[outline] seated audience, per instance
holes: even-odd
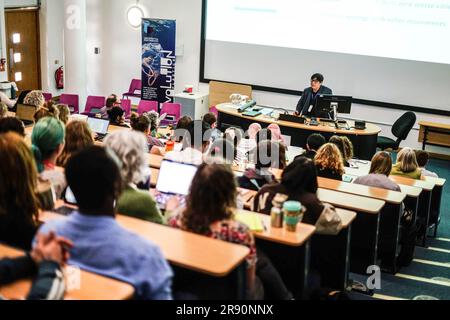
[[[379,188],[386,189],[394,191],[401,192],[400,186],[391,180],[389,179],[392,169],[392,160],[390,154],[386,152],[378,152],[373,158],[371,164],[369,175],[358,177],[353,183],[358,184]]]
[[[65,143],[64,148],[61,154],[57,160],[56,165],[60,167],[65,167],[70,157],[76,153],[90,146],[94,145],[93,134],[89,126],[86,122],[82,121],[71,121],[66,125]]]
[[[337,180],[342,181],[345,171],[343,163],[342,155],[337,146],[331,143],[327,143],[321,147],[318,151],[314,161],[318,171],[318,176],[325,178]]]
[[[189,126],[193,121],[190,117],[186,116],[184,116],[179,119],[175,128],[175,131],[179,131],[177,132],[179,133],[175,132],[175,142],[180,143],[183,141],[183,138]]]
[[[70,109],[68,105],[66,104],[58,104],[55,106],[59,113],[59,118],[66,126],[69,121],[70,113]]]
[[[23,122],[18,119],[14,117],[8,117],[0,119],[0,134],[4,133],[13,132],[14,132],[25,138],[26,134],[25,133],[25,128]]]
[[[388,178],[390,177],[392,168],[392,160],[390,154],[386,152],[378,152],[373,158],[369,175],[357,178],[353,183],[400,192],[402,191],[399,185]],[[401,222],[402,229],[400,241],[401,247],[397,260],[398,266],[408,266],[413,259],[418,229],[411,215],[412,211],[410,210],[405,210],[404,204],[402,204],[402,208],[403,214]],[[379,237],[385,239],[393,236],[391,233],[387,233],[382,229]],[[417,218],[417,225],[424,224],[421,218]]]
[[[37,122],[33,129],[32,136],[31,135],[32,148],[35,158],[38,171],[41,179],[46,180],[51,182],[55,192],[57,199],[60,199],[63,192],[67,186],[63,169],[56,166],[56,161],[64,149],[65,135],[65,128],[62,122],[52,117],[46,117]]]
[[[268,291],[274,287],[280,288],[277,299],[290,299],[290,293],[286,290],[282,281],[270,262],[263,256],[257,255],[255,241],[252,233],[247,226],[237,221],[233,217],[236,210],[237,187],[234,174],[228,165],[217,163],[201,164],[192,182],[187,200],[186,208],[171,218],[169,222],[170,226],[203,235],[213,238],[246,246],[251,250],[247,258],[247,298],[263,299],[263,290],[260,286],[259,278],[263,281],[264,289]]]
[[[149,190],[143,191],[139,190],[137,185],[150,179],[150,175],[146,153],[148,152],[147,142],[144,134],[134,131],[121,130],[108,135],[105,140],[104,145],[115,153],[121,163],[120,171],[124,190],[117,203],[117,211],[121,214],[161,224],[163,223],[163,218],[157,206],[155,201],[150,195]]]
[[[240,128],[232,127],[226,129],[224,134],[224,138],[233,144],[234,150],[234,156],[236,163],[242,163],[245,161],[249,162],[249,151],[256,147],[256,143],[255,140],[244,139],[244,133]]]
[[[221,131],[217,129],[217,118],[215,114],[213,113],[208,113],[203,117],[203,121],[209,124],[212,131],[211,134],[211,139],[213,143],[216,139],[223,137],[222,136],[222,132],[219,132]]]
[[[306,147],[306,151],[304,154],[297,157],[295,158],[304,157],[305,157],[311,160],[314,160],[318,150],[325,144],[326,144],[326,140],[324,136],[320,134],[313,134],[308,137]]]
[[[416,151],[415,151],[418,164],[421,171],[423,177],[429,177],[438,178],[439,176],[437,174],[426,169],[426,167],[429,161],[429,156],[430,156],[428,152],[420,150]]]
[[[341,139],[343,143],[344,147],[344,162],[345,162],[349,163],[354,157],[354,148],[353,144],[348,137],[344,136],[342,136]]]
[[[132,112],[130,119],[132,129],[139,132],[144,133],[147,138],[149,151],[154,154],[162,154],[160,151],[160,147],[165,147],[164,143],[156,138],[152,137],[151,132],[153,131],[152,124],[155,125],[155,123],[151,121],[147,114],[144,114],[140,116],[136,113]]]
[[[122,125],[126,122],[124,117],[125,113],[121,106],[121,101],[118,97],[117,95],[113,94],[107,98],[106,103],[106,112],[110,121],[111,125]]]
[[[39,202],[38,198],[36,194],[38,176],[32,153],[22,137],[14,133],[0,134],[0,233],[0,241],[6,244],[26,251],[30,250],[33,237],[34,237],[38,226]]]
[[[45,103],[44,106],[38,108],[34,115],[34,119],[36,123],[41,119],[47,117],[52,117],[59,120],[59,111],[54,104],[50,101]]]
[[[0,119],[4,118],[8,116],[8,108],[6,104],[2,102],[0,104]]]
[[[256,149],[254,149],[251,156],[255,159],[255,168],[248,168],[244,173],[244,175],[238,178],[238,183],[241,188],[258,191],[265,185],[271,183],[276,180],[270,169],[273,168],[283,170],[286,166],[286,150],[283,144],[280,142],[266,140],[259,143]]]
[[[285,196],[286,201],[299,201],[306,210],[303,217],[302,222],[308,224],[316,226],[316,234],[337,235],[342,229],[342,220],[334,207],[323,203],[318,199],[317,194],[318,187],[317,174],[313,161],[305,157],[300,157],[290,164],[283,173],[281,183],[270,184],[263,187],[258,193],[254,199],[253,207],[255,211],[269,215],[273,206],[273,200],[278,195]],[[337,287],[336,279],[339,279],[339,272],[333,267],[341,257],[339,252],[332,247],[323,247],[320,243],[320,239],[312,238],[312,245],[311,268],[319,273],[323,287]]]
[[[46,102],[45,98],[42,93],[42,91],[36,90],[32,90],[34,91],[30,91],[25,97],[23,101],[23,104],[35,106],[38,109],[45,106]],[[18,100],[19,102],[20,98],[20,96]]]
[[[202,121],[193,121],[189,126],[185,136],[183,139],[183,151],[172,151],[166,154],[165,158],[172,161],[197,165],[203,164],[203,157],[205,152],[209,149],[210,143],[210,128],[208,124]]]
[[[224,160],[226,164],[233,165],[235,158],[234,153],[235,155],[235,149],[233,144],[230,140],[222,139],[224,138],[219,138],[212,143],[209,149],[209,153],[208,154],[210,158],[213,158],[218,157]]]
[[[329,143],[336,145],[341,154],[342,162],[343,160],[344,167],[350,167],[350,165],[347,160],[346,158],[345,147],[342,137],[338,136],[334,136],[330,138]]]
[[[71,158],[66,167],[67,181],[78,203],[79,210],[66,218],[48,222],[41,228],[40,233],[45,234],[52,230],[59,236],[66,238],[76,244],[70,251],[69,264],[94,273],[129,283],[135,288],[135,299],[151,299],[160,300],[171,299],[171,281],[173,274],[160,249],[153,243],[121,227],[115,219],[115,203],[120,196],[122,187],[121,175],[117,164],[104,148],[93,146],[78,153]]]
[[[284,171],[280,183],[274,183],[264,186],[257,194],[254,199],[253,207],[254,211],[269,215],[273,206],[272,202],[277,194],[283,194],[287,196],[287,201],[299,201],[307,209],[304,217],[303,222],[308,224],[315,225],[319,219],[325,207],[317,197],[318,184],[316,168],[311,160],[305,157],[301,157],[289,165]]]
[[[0,103],[6,105],[7,109],[9,109],[14,107],[16,103],[16,100],[10,99],[4,92],[0,92]]]
[[[268,128],[269,131],[270,129],[272,136],[272,140],[276,141],[281,142],[284,144],[285,144],[285,140],[281,132],[281,128],[276,124],[270,124]]]
[[[57,236],[51,232],[47,235],[37,235],[35,247],[30,253],[21,257],[10,259],[8,258],[0,260],[0,286],[7,285],[23,279],[35,278],[29,293],[26,298],[28,300],[63,300],[65,292],[65,281],[62,268],[70,256],[65,249],[73,247],[72,242]]]
[[[420,180],[422,177],[422,172],[418,164],[415,152],[410,148],[403,148],[398,154],[397,159],[397,163],[393,166],[392,170],[391,175],[397,176],[401,176],[413,179]]]
[[[256,140],[256,136],[258,132],[262,130],[262,128],[260,124],[258,123],[255,123],[251,124],[248,130],[248,136],[250,140]]]

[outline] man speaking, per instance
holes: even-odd
[[[324,81],[324,76],[318,73],[311,76],[311,87],[305,89],[296,109],[296,114],[298,115],[316,117],[316,111],[315,109],[316,105],[317,97],[321,95],[332,95],[333,93],[331,89],[327,87],[322,85]]]

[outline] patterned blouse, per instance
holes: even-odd
[[[209,233],[204,235],[211,238],[229,242],[246,246],[250,249],[250,252],[246,259],[249,268],[250,267],[255,266],[257,261],[256,248],[255,241],[253,235],[247,226],[237,221],[233,220],[224,220],[211,224]],[[181,215],[179,214],[169,219],[168,225],[172,227],[185,230],[182,225]]]

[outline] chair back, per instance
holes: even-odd
[[[159,109],[159,104],[157,101],[141,100],[139,103],[137,113],[140,115],[147,112],[154,111],[158,113]]]
[[[75,94],[61,94],[60,99],[60,103],[68,105],[71,112],[71,114],[78,114],[79,112],[79,96]]]
[[[91,113],[92,109],[96,108],[99,109],[103,108],[104,107],[106,102],[106,98],[101,96],[88,96],[86,104],[84,113]]]
[[[415,124],[417,120],[415,113],[411,112],[406,112],[401,118],[396,121],[392,128],[392,132],[395,137],[397,137],[399,142],[402,141],[406,140],[408,136]]]
[[[129,89],[129,93],[135,94],[136,91],[141,91],[142,89],[142,81],[138,79],[132,79]]]
[[[164,103],[162,106],[161,110],[161,114],[167,114],[166,119],[160,123],[164,124],[173,124],[177,122],[181,117],[182,105],[179,103]]]
[[[52,100],[53,97],[51,93],[42,93],[44,97],[46,102],[47,102],[51,100]]]
[[[122,108],[125,112],[125,118],[130,118],[131,114],[131,100],[126,99],[122,99],[121,102],[121,106]]]

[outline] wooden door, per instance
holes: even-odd
[[[7,46],[8,52],[7,56],[8,62],[9,81],[15,81],[20,90],[32,90],[41,89],[40,47],[39,22],[39,12],[36,8],[31,10],[9,10],[5,12]],[[20,59],[17,55],[20,54]]]

